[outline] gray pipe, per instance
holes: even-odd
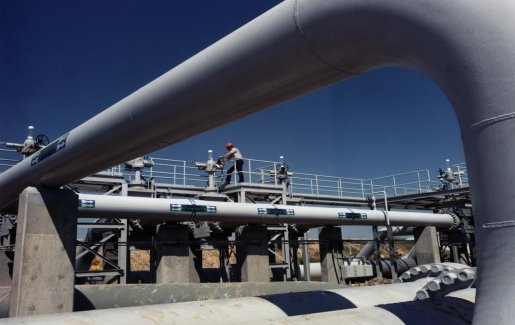
[[[76,285],[74,292],[74,311],[80,311],[115,308],[141,306],[157,304],[176,303],[191,301],[198,301],[260,296],[265,295],[275,295],[284,293],[316,291],[342,288],[339,284],[320,282],[289,282],[257,283],[241,282],[239,283],[184,283],[162,284],[138,284],[116,285]],[[0,286],[0,318],[6,318],[9,314],[9,301],[12,287]]]
[[[70,313],[11,318],[6,320],[8,324],[22,324],[26,322],[38,324],[74,324],[89,323],[94,321],[100,324],[116,323],[131,324],[183,324],[193,322],[197,324],[238,324],[270,318],[284,318],[289,316],[323,312],[392,303],[406,302],[414,299],[417,291],[424,287],[430,279],[425,279],[421,281],[369,287],[349,288],[267,295],[259,297],[250,297],[214,300],[193,301],[180,303],[151,305]],[[118,289],[108,289],[112,293],[124,293]]]
[[[413,323],[418,316],[417,324],[428,324],[448,322],[454,324],[470,323],[474,296],[472,292],[452,294],[460,299],[442,299],[413,303],[416,290],[425,284],[425,280],[420,282],[404,283],[367,287],[291,293],[253,297],[166,304],[59,314],[12,318],[6,320],[8,324],[75,324],[94,323],[105,324],[112,323],[135,324],[181,324],[194,322],[196,324],[245,324],[255,322],[261,324],[270,319],[272,323],[291,324],[308,321],[310,324],[316,321],[321,324],[328,323],[327,315],[331,318],[337,314],[339,320],[348,315],[344,323],[356,320],[358,324],[377,324],[378,320],[390,324],[398,324]],[[373,319],[369,312],[376,309],[371,306],[379,306],[387,318],[377,318],[375,311]]]
[[[411,258],[401,258],[395,260],[396,275],[399,275],[416,266],[417,264],[415,260]],[[387,278],[392,278],[392,274],[391,270],[392,260],[379,260],[379,264],[375,260],[370,260],[370,264],[374,265],[374,271],[376,268],[376,264],[380,265],[382,277],[383,276]]]
[[[367,242],[356,256],[357,257],[363,257],[368,258],[373,252],[375,244],[375,241],[372,240]],[[392,229],[394,236],[405,235],[412,235],[413,233],[413,229],[411,228],[404,227],[400,228],[396,227]],[[379,239],[381,239],[381,240],[385,238],[387,234],[387,232],[386,227],[382,229],[378,230]],[[410,257],[413,258],[413,256]]]
[[[160,219],[168,221],[189,221],[193,220],[250,223],[270,224],[285,223],[320,225],[386,225],[384,211],[376,210],[366,210],[343,208],[331,208],[261,204],[224,202],[208,201],[188,199],[166,199],[135,197],[79,194],[79,206],[78,213],[80,217],[89,218],[95,217],[153,219]],[[395,225],[424,226],[431,225],[447,228],[454,227],[459,221],[455,216],[447,214],[438,214],[396,211],[389,211],[390,224]]]
[[[430,0],[369,0],[325,1],[287,0],[78,127],[30,158],[26,159],[0,175],[0,208],[15,200],[24,187],[38,184],[58,186],[179,141],[309,91],[377,67],[392,65],[412,67],[426,73],[446,94],[454,107],[461,129],[474,204],[479,271],[478,298],[474,320],[478,323],[509,322],[515,318],[515,310],[505,305],[515,299],[515,255],[509,253],[515,239],[513,217],[515,209],[515,130],[514,118],[515,86],[515,2],[510,0]],[[485,269],[486,265],[497,265],[494,269]]]
[[[472,315],[474,307],[473,303],[465,299],[450,297],[446,297],[441,299],[421,302],[419,301],[409,301],[401,303],[390,303],[380,306],[364,307],[313,314],[295,316],[284,318],[268,318],[265,320],[257,320],[245,323],[246,325],[271,324],[291,325],[306,324],[331,324],[366,325],[376,325],[381,324],[396,325],[414,324],[421,325],[446,324],[461,325],[469,325],[472,320]]]
[[[416,261],[412,258],[406,258],[396,259],[397,276],[416,266]],[[321,267],[320,263],[310,263],[309,265],[310,277],[311,275],[310,281],[321,281]],[[390,266],[392,261],[386,260],[380,260],[381,269],[383,277],[391,278],[391,270]],[[300,278],[306,281],[304,274],[305,274],[304,268],[300,268]],[[375,266],[376,262],[371,260],[370,263]]]
[[[80,312],[72,314],[58,314],[6,319],[6,324],[12,325],[25,324],[45,325],[50,324],[61,325],[102,324],[151,325],[161,324],[178,325],[194,323],[198,325],[254,324],[343,324],[369,325],[386,324],[392,325],[417,324],[425,325],[442,324],[467,325],[471,323],[474,304],[466,300],[454,297],[423,301],[411,301],[400,303],[391,303],[376,307],[365,307],[299,315],[289,317],[281,310],[262,299],[256,297],[234,305],[229,301],[221,300],[216,308],[203,307],[200,313],[186,305],[181,311],[174,310],[173,305],[159,305],[119,309],[115,312],[106,310]],[[225,315],[226,319],[220,320],[219,314]],[[245,314],[239,311],[245,309]]]

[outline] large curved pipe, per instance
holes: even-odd
[[[515,2],[508,0],[458,0],[454,1],[434,0],[369,0],[325,1],[287,0],[70,132],[58,141],[0,175],[0,206],[8,205],[26,186],[39,184],[58,186],[178,141],[306,92],[376,67],[391,65],[414,67],[430,76],[448,96],[456,112],[461,130],[468,167],[476,221],[479,269],[478,300],[475,317],[476,322],[508,322],[515,318],[515,308],[505,308],[505,303],[515,300],[515,255],[511,254],[514,239],[515,185],[515,114],[513,106],[515,99]],[[495,269],[483,274],[485,265],[498,265]]]
[[[218,221],[234,223],[252,223],[267,224],[288,223],[318,225],[386,225],[385,211],[375,210],[365,210],[345,208],[332,208],[297,206],[265,204],[239,203],[208,201],[188,199],[168,199],[80,194],[78,213],[80,217],[90,218],[94,217],[113,218],[161,219],[165,221],[192,221],[196,220],[209,221]],[[454,216],[447,214],[438,214],[398,211],[388,211],[391,225],[425,226],[429,225],[446,228],[454,227],[458,221]]]
[[[266,323],[281,324],[313,323],[324,324],[328,323],[377,324],[379,319],[381,324],[403,324],[420,323],[420,316],[424,316],[422,324],[437,324],[447,322],[453,324],[470,324],[474,290],[454,294],[467,299],[456,305],[457,300],[442,298],[433,301],[428,300],[412,305],[417,290],[431,279],[425,281],[385,285],[369,287],[351,288],[318,291],[298,292],[257,297],[250,297],[202,301],[194,301],[170,304],[166,303],[147,306],[140,306],[67,313],[12,318],[8,319],[8,324],[104,324],[113,323],[136,324],[181,324],[190,323],[201,324],[262,324]],[[370,316],[369,314],[371,306],[377,306],[385,311]],[[341,314],[336,321],[324,318],[330,313]],[[433,302],[437,303],[435,308]]]

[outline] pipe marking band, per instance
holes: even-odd
[[[338,218],[341,219],[367,219],[367,215],[366,213],[348,212],[338,212]]]
[[[81,208],[95,208],[95,200],[87,199],[79,199],[78,202],[78,207]]]
[[[66,147],[66,141],[69,134],[69,132],[68,132],[52,142],[48,145],[42,149],[36,152],[31,158],[31,166],[33,166],[37,164]]]
[[[473,124],[469,127],[472,129],[479,128],[483,128],[499,122],[505,121],[506,120],[515,118],[515,111],[511,113],[503,114],[495,117],[489,118]]]
[[[515,220],[508,220],[510,221],[506,221],[487,223],[486,223],[481,226],[485,229],[494,228],[502,228],[515,227]]]
[[[191,212],[193,215],[199,212],[206,213],[215,213],[218,211],[217,210],[216,206],[199,205],[195,204],[190,205],[182,204],[170,204],[170,211],[173,212]]]
[[[294,209],[273,208],[258,208],[258,214],[261,215],[274,215],[278,217],[278,216],[283,215],[295,215]]]

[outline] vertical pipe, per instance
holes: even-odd
[[[305,281],[311,281],[310,267],[309,254],[309,237],[308,232],[307,230],[304,234],[303,255],[303,259],[304,277]]]
[[[417,172],[418,188],[419,192],[418,190],[418,193],[422,193],[421,186],[420,172],[418,170]]]

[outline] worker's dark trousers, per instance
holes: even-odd
[[[225,182],[226,184],[230,184],[232,175],[235,170],[235,168],[238,173],[239,183],[243,183],[244,181],[243,168],[244,160],[242,159],[238,159],[240,160],[235,160],[234,165],[230,168],[228,169],[227,174],[226,180]]]

